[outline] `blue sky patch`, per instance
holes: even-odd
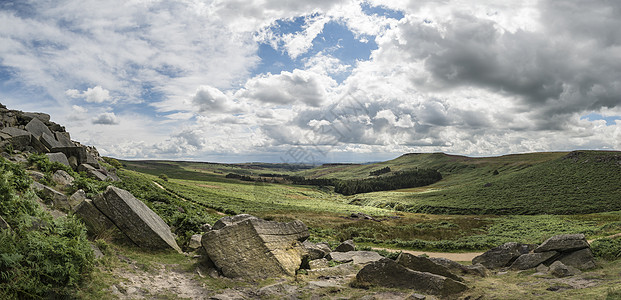
[[[604,120],[606,121],[606,126],[611,126],[616,125],[616,120],[621,120],[621,116],[607,116],[607,117],[600,114],[595,113],[591,113],[580,117],[580,120],[585,119],[589,121]]]
[[[396,10],[387,9],[387,8],[380,6],[371,6],[369,3],[365,2],[361,4],[362,11],[366,14],[369,15],[374,15],[383,16],[388,18],[392,18],[398,20],[404,18],[404,14],[402,11]]]

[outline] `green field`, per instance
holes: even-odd
[[[589,237],[598,237],[621,232],[621,154],[617,152],[582,151],[567,153],[535,153],[486,158],[473,158],[436,153],[432,154],[408,154],[387,162],[365,165],[328,165],[310,169],[306,166],[297,169],[291,165],[247,164],[232,165],[188,162],[153,161],[121,161],[127,170],[122,175],[129,178],[138,176],[147,181],[157,182],[171,195],[199,207],[211,209],[210,219],[216,219],[223,214],[249,213],[266,219],[285,220],[300,219],[310,227],[313,239],[335,241],[352,238],[359,243],[401,248],[457,251],[486,249],[507,241],[537,243],[554,234],[582,232]],[[224,177],[229,173],[257,176],[276,173],[316,178],[362,179],[370,177],[370,172],[387,166],[394,172],[422,168],[436,169],[442,173],[444,179],[432,185],[418,188],[344,196],[334,192],[332,188],[233,180]],[[348,218],[353,212],[360,212],[373,216],[375,221]],[[158,178],[163,173],[169,180]]]

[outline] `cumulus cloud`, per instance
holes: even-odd
[[[80,92],[75,89],[69,89],[64,93],[71,98],[81,98],[85,101],[89,103],[102,103],[112,99],[110,96],[109,91],[105,89],[98,85],[92,88],[88,88],[86,91]]]
[[[102,113],[92,120],[93,125],[94,124],[105,125],[118,125],[120,122],[118,118],[114,113],[110,112],[105,112],[107,113]]]
[[[288,105],[298,103],[318,107],[326,100],[330,88],[334,86],[336,82],[328,76],[304,70],[296,69],[291,72],[284,71],[279,74],[274,75],[270,74],[255,77],[247,81],[243,89],[237,92],[235,96],[262,102],[283,105]]]
[[[197,90],[191,100],[194,105],[196,105],[201,113],[210,112],[226,112],[232,110],[234,104],[230,98],[218,89],[211,86],[200,86]]]

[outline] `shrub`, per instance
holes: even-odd
[[[31,298],[71,298],[79,284],[91,273],[93,266],[93,252],[88,243],[85,226],[72,216],[54,219],[34,201],[34,195],[27,187],[30,180],[23,169],[18,166],[0,158],[0,214],[13,229],[0,232],[0,298],[18,299]]]
[[[109,164],[113,167],[117,169],[121,169],[123,166],[118,160],[110,157],[103,157],[104,161]]]
[[[603,258],[607,260],[612,261],[621,258],[621,238],[604,238],[596,240],[591,243],[591,248],[595,256]]]

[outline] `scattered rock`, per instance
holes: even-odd
[[[320,258],[322,259],[317,259],[309,261],[309,269],[312,270],[320,269],[329,267],[329,263],[327,259],[325,258]]]
[[[27,170],[27,173],[36,181],[41,181],[45,179],[45,174],[42,173],[38,171],[31,170]]]
[[[511,265],[520,255],[525,254],[529,252],[529,247],[530,246],[513,242],[509,242],[494,248],[474,258],[471,263],[475,264],[479,263],[488,268],[499,268]]]
[[[200,230],[204,233],[212,230],[212,226],[210,224],[206,223],[200,226]]]
[[[55,137],[58,142],[60,145],[60,147],[75,147],[75,144],[71,141],[70,134],[67,132],[55,132]]]
[[[356,274],[360,270],[360,266],[355,266],[350,263],[345,263],[347,264],[342,264],[332,267],[316,269],[312,269],[307,271],[309,277],[315,278],[330,277],[348,276]]]
[[[66,155],[62,153],[46,153],[46,155],[48,158],[50,162],[58,162],[69,167],[71,167],[68,160]]]
[[[585,234],[563,234],[554,236],[548,239],[533,251],[536,253],[551,251],[565,252],[570,251],[574,251],[590,247],[584,235]]]
[[[551,264],[549,270],[550,274],[551,274],[557,277],[566,277],[575,275],[580,273],[581,272],[577,269],[573,267],[569,266],[567,266],[560,261],[555,261],[555,262]]]
[[[67,211],[71,209],[68,201],[68,197],[62,193],[53,189],[53,188],[44,185],[37,182],[33,182],[32,185],[33,188],[40,193],[39,195],[43,197],[44,202],[47,201],[51,201],[54,207],[60,210]]]
[[[90,243],[89,243],[91,248],[93,251],[94,255],[96,259],[100,259],[104,257],[104,255],[102,251],[94,244],[92,242]]]
[[[333,261],[343,263],[352,262],[355,264],[366,264],[372,262],[377,261],[384,258],[376,252],[370,251],[350,251],[348,252],[332,252],[327,255],[326,258]]]
[[[414,293],[410,295],[405,299],[408,300],[425,300],[427,296],[416,293]]]
[[[241,218],[229,217],[224,221],[220,220],[214,224],[214,228],[222,228],[205,233],[202,238],[202,244],[208,255],[224,276],[233,278],[238,277],[253,279],[282,276],[286,275],[293,276],[300,267],[305,250],[300,242],[306,240],[309,235],[308,229],[305,224],[299,221],[284,223],[263,220],[246,214],[243,221],[235,222]],[[215,225],[229,223],[222,227]]]
[[[357,213],[352,213],[350,216],[350,218],[358,219],[369,220],[375,220],[374,218],[369,215],[359,212],[355,212]]]
[[[454,274],[447,268],[442,265],[438,264],[426,257],[422,256],[417,256],[407,253],[402,252],[397,259],[396,262],[401,265],[413,271],[426,272],[450,278],[457,281],[465,281],[461,277]]]
[[[188,248],[192,249],[190,250],[195,250],[201,247],[201,241],[202,235],[198,234],[194,235],[193,234],[188,244]]]
[[[66,171],[62,170],[58,170],[53,174],[52,179],[56,184],[63,186],[69,186],[73,183],[75,179],[69,174]]]
[[[86,193],[81,189],[80,189],[70,196],[68,202],[69,202],[69,206],[73,209],[75,209],[79,204],[85,200],[86,200]]]
[[[546,252],[534,253],[525,254],[521,255],[515,260],[511,266],[511,269],[516,270],[524,270],[534,268],[539,265],[557,256],[559,253],[555,251],[550,251]]]
[[[536,267],[536,271],[539,273],[547,273],[549,271],[549,267],[544,265],[545,264],[540,264],[540,265]]]
[[[304,241],[303,245],[308,253],[308,259],[310,260],[314,260],[319,259],[324,257],[331,252],[330,247],[323,243],[316,244],[308,241]]]
[[[593,254],[590,248],[586,248],[570,253],[557,260],[568,266],[572,266],[581,270],[591,269],[596,266]]]
[[[172,248],[181,253],[181,250],[177,244],[173,235],[168,225],[156,214],[142,202],[138,200],[129,192],[112,186],[108,186],[102,197],[96,197],[93,202],[97,208],[105,215],[129,238],[139,246],[151,249],[168,249]]]
[[[356,281],[360,283],[365,283],[384,287],[393,288],[413,289],[419,292],[444,296],[459,293],[466,290],[467,286],[450,278],[425,272],[413,271],[387,258],[384,258],[378,261],[368,264],[356,275]]]
[[[490,275],[490,271],[484,266],[480,264],[475,264],[473,265],[465,266],[466,270],[466,273],[469,274],[478,276],[482,277],[486,277]]]
[[[355,251],[355,246],[353,240],[347,240],[343,242],[338,246],[336,247],[334,251],[337,252],[344,252]]]

